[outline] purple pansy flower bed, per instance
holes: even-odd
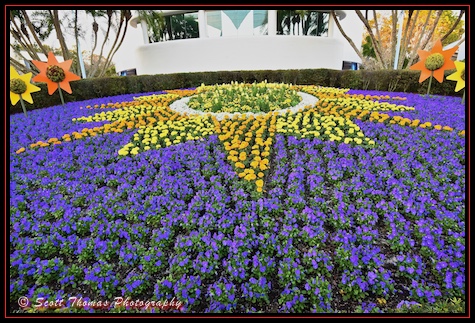
[[[465,297],[465,211],[466,184],[465,173],[465,138],[457,133],[465,128],[465,108],[458,98],[387,92],[350,90],[349,93],[398,95],[407,98],[403,105],[416,107],[413,111],[387,113],[453,127],[455,131],[441,131],[359,121],[354,121],[376,144],[372,147],[277,135],[270,157],[270,168],[263,196],[256,199],[243,189],[216,135],[156,150],[149,150],[132,157],[119,158],[117,151],[129,142],[136,130],[105,134],[20,154],[14,151],[33,142],[81,130],[85,124],[71,122],[71,118],[92,115],[98,111],[83,108],[88,105],[132,100],[137,94],[95,99],[32,111],[10,116],[10,202],[9,241],[10,311],[20,311],[19,298],[26,297],[29,301],[27,308],[41,310],[45,300],[62,300],[56,311],[99,312],[286,313],[388,312],[405,304],[432,303],[441,298]]]

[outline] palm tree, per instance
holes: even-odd
[[[140,20],[145,22],[147,26],[149,39],[152,42],[156,42],[160,41],[164,39],[165,35],[166,24],[165,19],[162,14],[156,11],[152,10],[137,10],[137,14]],[[171,31],[170,36],[171,38]]]
[[[100,77],[104,75],[111,64],[113,57],[122,44],[125,37],[132,14],[130,10],[117,10],[119,11],[112,10],[100,11],[90,10],[86,12],[93,17],[93,30],[94,46],[91,55],[91,64],[92,68],[89,77]],[[105,18],[107,21],[107,26],[103,42],[100,49],[99,57],[97,61],[93,61],[94,51],[97,47],[98,31],[99,30],[97,20],[99,18]],[[108,53],[103,66],[101,63],[104,58],[104,50],[106,43],[116,28],[117,31],[112,46]]]

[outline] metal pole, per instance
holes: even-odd
[[[86,77],[86,75],[84,63],[82,55],[82,52],[80,47],[80,43],[78,40],[78,57],[80,65],[80,66],[82,77],[83,78],[85,79]]]
[[[401,10],[399,14],[399,19],[398,17],[399,23],[398,35],[397,40],[396,51],[394,63],[394,68],[396,71],[398,64],[399,56],[401,39],[402,35],[403,20],[404,14],[404,10]]]

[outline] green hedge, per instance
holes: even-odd
[[[314,85],[365,90],[374,90],[398,92],[426,94],[429,80],[419,83],[420,72],[409,70],[384,70],[376,71],[356,70],[302,69],[304,70],[265,70],[243,71],[228,71],[166,74],[131,76],[118,76],[101,78],[83,79],[71,82],[72,94],[63,92],[65,102],[81,101],[94,98],[126,94],[153,92],[162,90],[197,87],[203,83],[209,85],[228,83],[232,81],[243,82],[260,82],[265,80],[269,82],[288,83],[306,85]],[[37,83],[41,90],[32,94],[34,105],[26,103],[27,110],[36,109],[60,104],[60,98],[57,92],[52,95],[48,95],[46,83]],[[463,91],[454,92],[456,82],[444,80],[441,84],[433,78],[430,94],[450,96],[462,96]],[[10,114],[22,112],[21,106],[18,102],[15,106],[10,105]],[[456,70],[445,71],[445,77],[451,74]]]

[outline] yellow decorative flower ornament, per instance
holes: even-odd
[[[457,92],[465,88],[465,62],[459,61],[455,61],[456,70],[457,71],[452,74],[448,76],[447,77],[448,80],[456,81],[457,82],[455,90]]]
[[[22,106],[24,114],[26,115],[26,109],[24,105],[23,100],[24,100],[31,104],[34,102],[30,93],[36,92],[41,90],[40,88],[32,84],[31,85],[32,72],[21,75],[20,76],[14,67],[10,66],[10,98],[12,105],[16,105],[17,101],[21,101]]]

